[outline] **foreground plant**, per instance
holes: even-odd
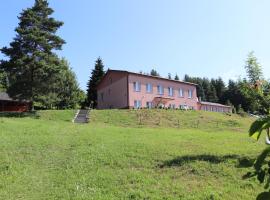
[[[254,167],[255,171],[251,172],[250,172],[245,176],[249,178],[256,176],[258,180],[261,184],[264,184],[264,189],[268,192],[264,192],[258,195],[257,199],[270,199],[270,161],[268,157],[269,157],[270,151],[270,146],[267,146],[263,151],[257,158],[254,164]],[[257,140],[261,137],[262,133],[265,132],[266,134],[266,145],[270,145],[270,116],[266,116],[259,119],[254,122],[253,123],[250,128],[249,132],[249,136]]]

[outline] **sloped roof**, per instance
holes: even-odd
[[[115,72],[122,73],[133,74],[135,75],[147,77],[157,79],[165,80],[173,82],[181,83],[191,85],[197,86],[199,84],[188,82],[187,82],[179,80],[170,79],[158,76],[154,76],[147,74],[138,73],[122,70],[116,70],[108,69],[108,70],[105,75],[106,75],[110,72]]]
[[[203,105],[208,105],[212,106],[210,105],[215,106],[226,107],[231,108],[231,106],[224,105],[222,104],[209,102],[201,101],[200,103]]]
[[[0,100],[7,101],[13,101],[13,99],[5,92],[0,92]]]

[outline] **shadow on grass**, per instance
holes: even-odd
[[[173,167],[182,166],[186,164],[198,161],[202,161],[207,162],[212,164],[216,164],[223,163],[230,161],[236,161],[236,165],[234,165],[238,168],[245,168],[252,167],[255,160],[256,159],[254,159],[247,157],[242,157],[239,155],[231,154],[233,155],[225,155],[221,156],[206,154],[203,154],[199,155],[187,155],[179,157],[173,158],[175,159],[165,161],[157,166],[159,166],[161,168],[169,167]]]
[[[15,118],[21,118],[30,117],[35,119],[39,119],[40,117],[37,113],[36,111],[32,111],[30,112],[0,112],[0,117]]]

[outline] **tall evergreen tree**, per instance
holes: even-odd
[[[6,55],[10,59],[2,61],[1,67],[7,75],[9,83],[9,86],[6,91],[14,98],[21,99],[26,99],[35,102],[43,96],[45,96],[52,92],[49,84],[54,74],[59,72],[60,60],[54,50],[61,50],[63,44],[65,43],[63,39],[56,35],[57,30],[63,25],[63,22],[55,20],[55,19],[49,16],[54,12],[52,8],[50,8],[47,0],[35,0],[34,6],[25,10],[20,14],[19,19],[20,21],[18,26],[15,30],[17,34],[13,41],[10,43],[10,47],[5,47],[1,49],[1,52]]]
[[[174,80],[180,80],[178,75],[176,73]]]
[[[224,82],[220,76],[218,79],[211,79],[211,83],[214,87],[216,91],[216,93],[217,99],[219,103],[225,103],[225,101],[223,99],[224,92],[226,91],[226,87]]]
[[[210,91],[208,93],[208,101],[213,102],[218,102],[218,99],[215,87],[210,82]]]
[[[152,69],[150,73],[151,76],[158,76],[159,78],[160,74],[154,69]]]
[[[104,67],[101,57],[96,60],[95,66],[91,73],[91,76],[87,84],[87,104],[93,106],[95,109],[97,105],[97,90],[96,88],[99,83],[101,79],[104,75],[105,74]]]
[[[172,79],[171,74],[172,73],[168,73],[168,79],[172,80],[170,79]]]
[[[250,52],[248,55],[248,56],[245,67],[249,81],[252,84],[256,84],[256,82],[263,79],[262,67],[261,66],[258,62],[257,58],[255,57],[254,52]]]
[[[5,72],[1,71],[0,72],[0,92],[6,91],[7,85],[7,78]]]

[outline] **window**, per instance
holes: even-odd
[[[103,103],[104,99],[104,93],[101,93],[101,100]]]
[[[183,89],[179,89],[179,97],[184,97],[184,93]]]
[[[193,98],[193,91],[192,90],[188,90],[188,98]]]
[[[151,102],[146,102],[146,107],[150,109],[153,108],[153,103]]]
[[[181,105],[178,107],[182,110],[187,110],[188,108],[188,106],[186,105]]]
[[[141,108],[141,101],[139,100],[135,100],[134,103],[134,108],[136,109]]]
[[[171,109],[175,109],[175,104],[169,104],[169,108]]]
[[[153,89],[153,88],[152,84],[148,83],[146,85],[146,92],[148,93],[152,93]]]
[[[159,95],[163,95],[164,93],[164,88],[160,85],[157,86],[158,93]]]
[[[140,82],[134,82],[133,84],[133,88],[135,92],[140,92],[141,90],[141,86]]]
[[[173,88],[172,87],[168,87],[168,94],[169,96],[173,96]]]

